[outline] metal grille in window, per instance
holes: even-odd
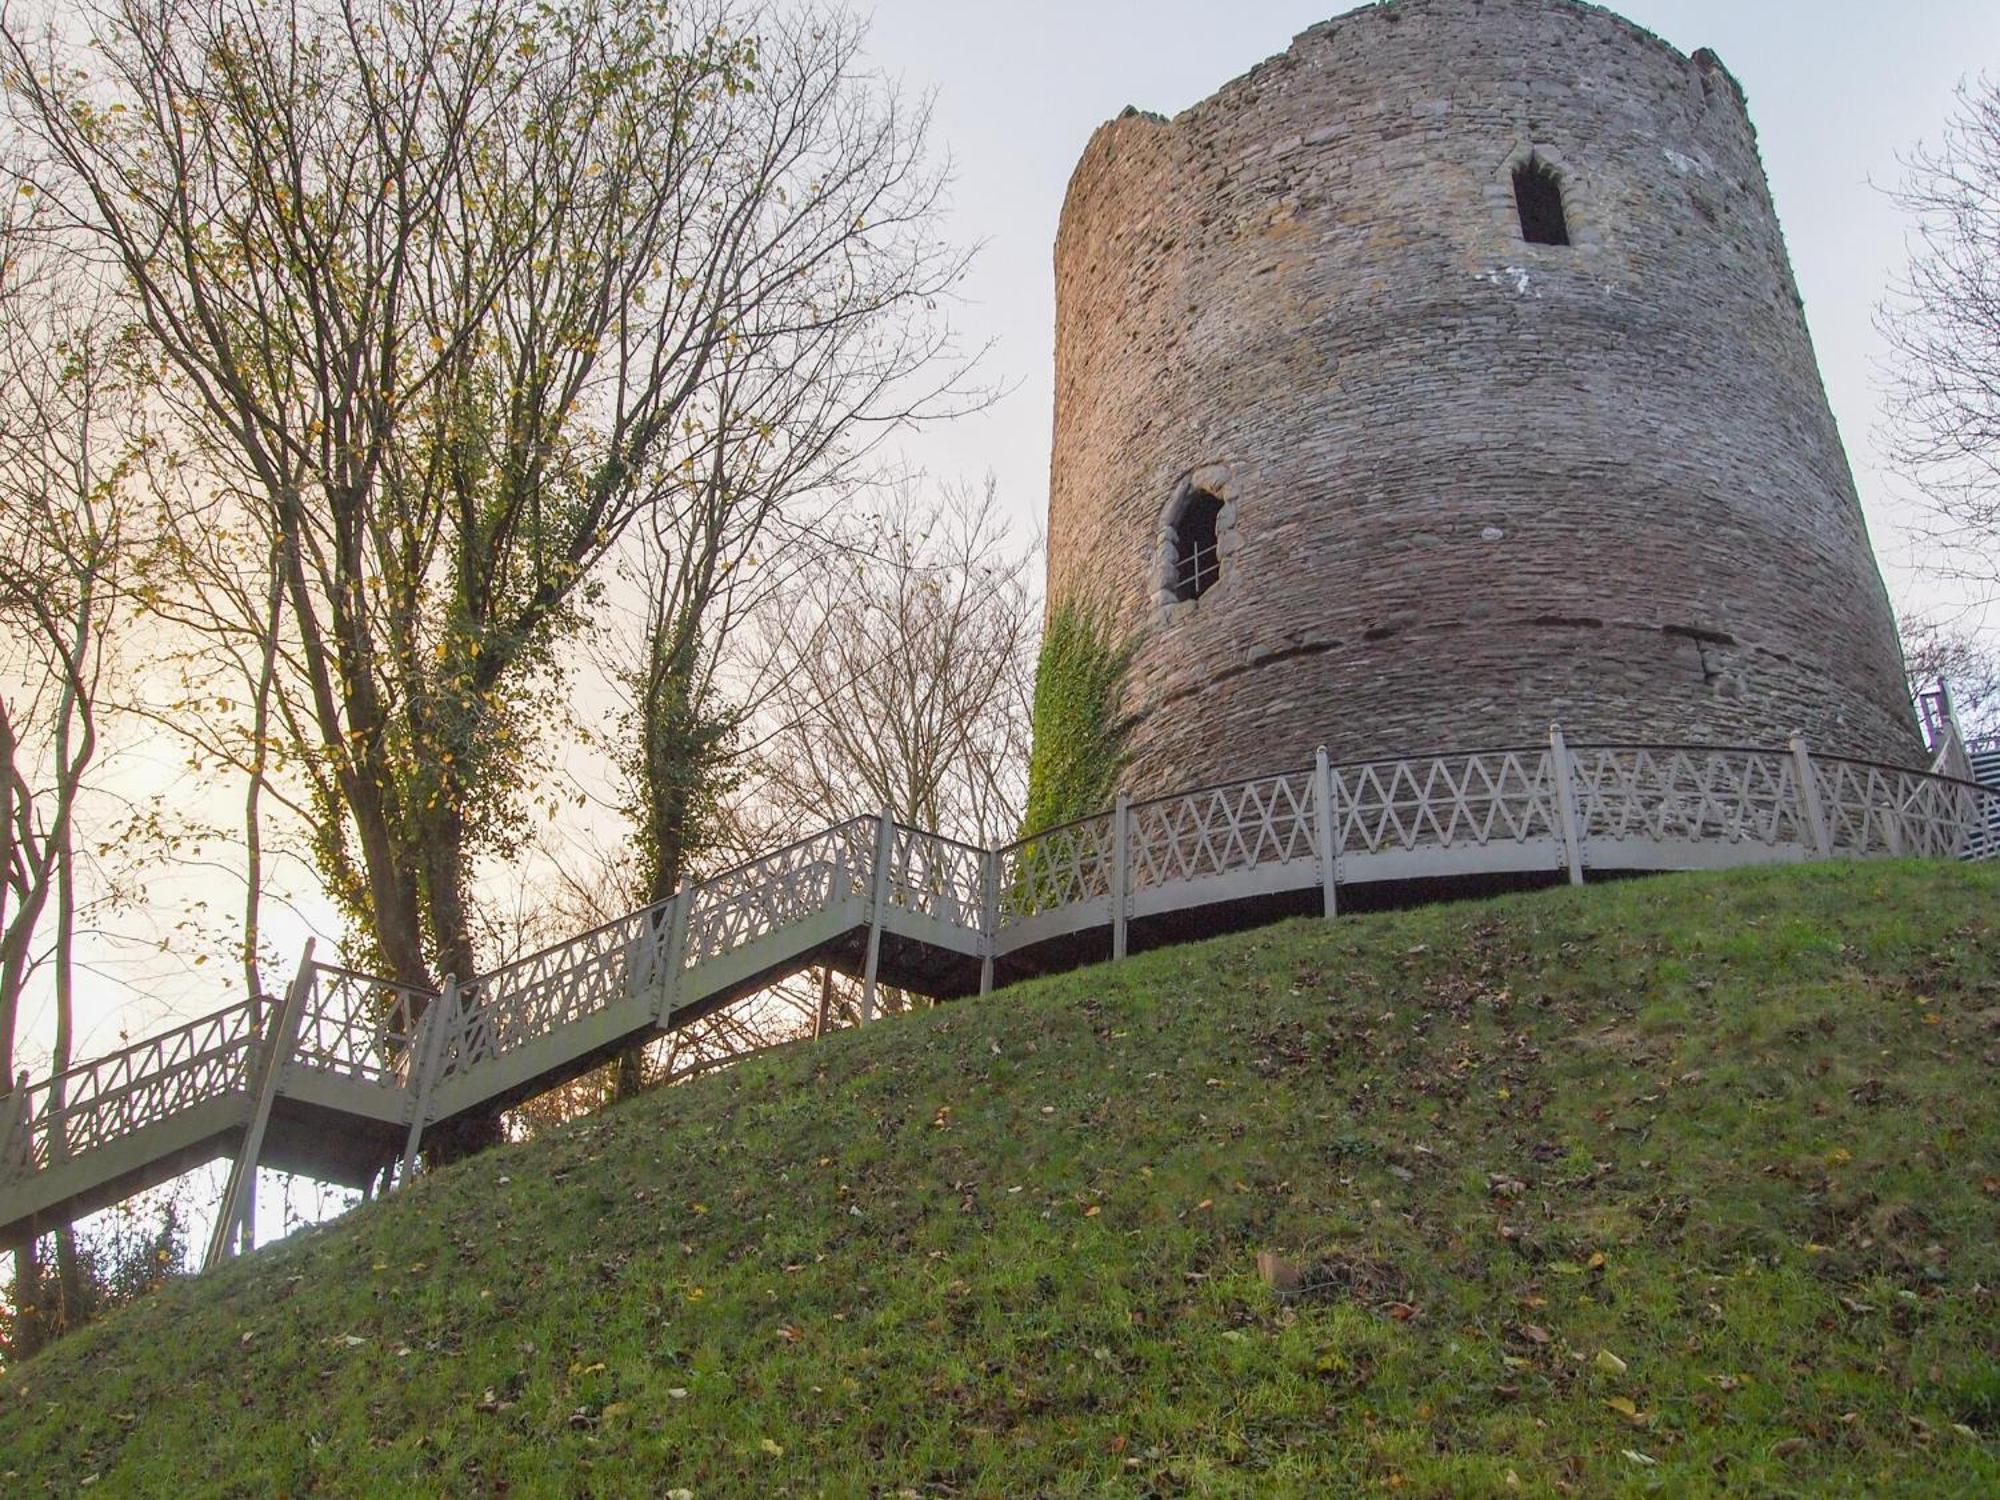
[[[1199,597],[1215,584],[1220,575],[1218,523],[1222,506],[1217,498],[1200,490],[1188,495],[1179,508],[1175,522],[1173,594],[1177,601],[1189,601]]]

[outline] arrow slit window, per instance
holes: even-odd
[[[1565,246],[1571,243],[1560,178],[1554,169],[1537,157],[1531,157],[1515,169],[1513,176],[1516,200],[1524,240],[1530,243]]]

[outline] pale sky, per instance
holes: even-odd
[[[883,69],[935,97],[937,138],[955,161],[954,227],[960,238],[984,242],[959,317],[973,342],[995,339],[989,373],[1013,389],[994,409],[915,440],[912,461],[945,478],[991,473],[1020,524],[1039,529],[1046,511],[1053,361],[1052,245],[1068,176],[1094,128],[1129,105],[1170,115],[1184,109],[1285,47],[1299,31],[1351,7],[1328,0],[1151,0],[1021,0],[999,5],[946,0],[880,0],[869,50]],[[1905,535],[1906,512],[1875,460],[1880,347],[1872,312],[1904,255],[1905,222],[1880,189],[1898,178],[1897,155],[1938,130],[1960,79],[2000,69],[2000,4],[1984,0],[1631,0],[1614,8],[1686,53],[1710,46],[1744,85],[1829,391],[1891,590],[1902,608],[1918,596]]]

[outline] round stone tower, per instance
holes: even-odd
[[[1687,57],[1608,11],[1567,0],[1391,0],[1314,27],[1289,49],[1171,121],[1130,110],[1095,133],[1071,181],[1057,242],[1057,368],[1048,597],[1105,609],[1135,650],[1123,697],[1132,724],[1124,786],[1139,796],[1306,763],[1323,743],[1338,761],[1537,742],[1559,721],[1572,741],[1778,745],[1800,730],[1819,751],[1914,765],[1921,753],[1891,614],[1822,384],[1740,87],[1711,52]]]

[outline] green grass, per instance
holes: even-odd
[[[2000,1055],[2000,872],[1915,863],[1679,877],[1267,930],[1137,957],[797,1048],[484,1156],[208,1278],[176,1285],[0,1379],[0,1461],[10,1492],[172,1493],[797,1495],[1968,1494],[2000,1490],[2000,1212],[1993,1068]],[[1282,1302],[1257,1273],[1265,1249],[1305,1271],[1307,1295]]]

